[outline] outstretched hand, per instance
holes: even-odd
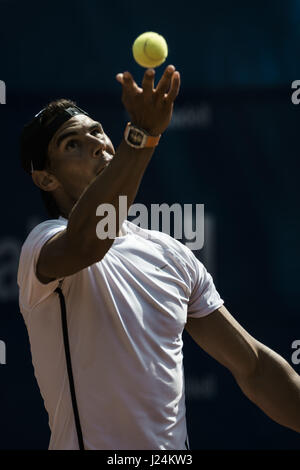
[[[129,72],[120,73],[115,77],[122,85],[122,102],[130,116],[131,122],[146,131],[151,135],[156,136],[164,132],[170,122],[172,115],[174,101],[179,93],[180,83],[180,75],[173,65],[168,65],[158,83],[156,88],[154,88],[155,69],[147,69],[144,75],[141,88],[137,85],[132,76]]]

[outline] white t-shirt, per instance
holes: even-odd
[[[72,364],[76,393],[85,449],[121,450],[144,449],[185,449],[186,429],[182,339],[182,333],[188,316],[201,317],[211,313],[223,304],[210,276],[204,267],[187,247],[164,233],[142,229],[126,220],[122,227],[122,236],[116,238],[110,249],[102,260],[63,280],[62,289],[65,297]],[[60,219],[44,221],[33,229],[23,245],[20,257],[18,276],[20,310],[24,318],[28,332],[35,375],[48,413],[51,432],[50,449],[79,449],[68,381],[62,332],[59,296],[54,291],[59,283],[58,279],[44,286],[36,277],[35,270],[40,251],[45,242],[67,226],[67,219]]]

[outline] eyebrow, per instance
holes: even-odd
[[[70,136],[74,136],[79,134],[78,133],[77,131],[69,131],[64,134],[60,135],[57,140],[56,145],[57,149],[60,146],[63,140]],[[98,128],[99,128],[103,129],[101,123],[99,122],[95,122],[87,129],[90,131],[94,130]]]

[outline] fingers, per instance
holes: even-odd
[[[170,88],[168,93],[165,98],[165,102],[169,104],[173,102],[177,96],[179,92],[180,86],[180,75],[178,71],[175,71],[172,76]]]
[[[155,91],[156,95],[160,95],[164,96],[164,94],[168,92],[171,84],[172,77],[175,71],[175,67],[173,65],[169,65],[165,70],[157,86]]]
[[[161,101],[168,105],[172,105],[179,92],[180,86],[180,75],[173,65],[169,65],[165,70],[155,90],[154,87],[154,83],[155,73],[154,69],[147,69],[144,75],[142,83],[142,88],[138,87],[131,74],[127,71],[116,75],[116,79],[122,84],[123,90],[123,103],[125,98],[131,97],[139,95],[148,98],[156,97],[155,103],[157,103]]]
[[[131,74],[127,71],[126,72],[117,74],[116,77],[117,81],[119,81],[122,85],[125,90],[126,88],[126,91],[138,91],[138,87]]]
[[[154,81],[155,73],[154,69],[147,69],[144,75],[142,83],[142,88],[144,93],[146,97],[150,97],[152,95],[154,86]]]

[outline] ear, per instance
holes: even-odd
[[[52,191],[56,189],[60,184],[53,174],[51,174],[44,170],[38,171],[40,170],[34,170],[32,173],[32,179],[36,186],[45,191]]]

